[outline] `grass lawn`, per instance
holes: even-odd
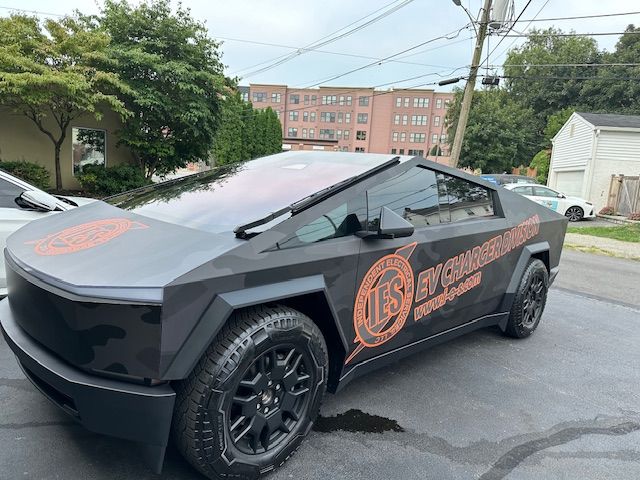
[[[633,224],[631,225],[624,225],[612,227],[600,227],[596,226],[592,227],[579,227],[569,226],[567,230],[568,233],[573,233],[614,239],[629,242],[640,243],[640,224]]]

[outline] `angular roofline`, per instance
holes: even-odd
[[[636,115],[629,115],[601,113],[575,112],[574,114],[578,115],[581,119],[596,129],[604,130],[625,131],[640,131],[640,116]],[[604,117],[633,118],[638,120],[638,127],[631,126],[609,125],[605,124],[601,124],[595,123],[583,115],[595,117]]]

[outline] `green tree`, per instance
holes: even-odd
[[[564,125],[576,110],[572,107],[568,107],[548,117],[547,124],[544,130],[544,137],[546,145],[551,146],[551,141]]]
[[[189,162],[208,158],[219,121],[221,97],[230,83],[223,75],[223,66],[220,61],[219,44],[209,38],[205,26],[192,18],[189,10],[180,6],[172,13],[170,0],[152,0],[132,6],[125,0],[106,0],[101,16],[97,17],[97,27],[111,36],[112,67],[130,88],[131,93],[124,97],[125,105],[133,113],[120,132],[120,141],[135,154],[148,179],[155,173],[162,175],[184,166]]]
[[[0,105],[8,107],[15,113],[22,114],[31,120],[41,132],[49,138],[53,145],[55,166],[55,181],[57,190],[62,188],[60,157],[61,147],[67,136],[69,125],[82,115],[90,114],[99,120],[105,108],[119,113],[125,119],[130,113],[117,95],[130,92],[116,73],[104,71],[100,66],[108,63],[107,50],[110,38],[103,32],[87,29],[85,23],[75,18],[67,17],[60,20],[48,19],[42,22],[36,18],[22,15],[0,18]]]
[[[618,65],[598,68],[596,78],[585,82],[582,92],[584,98],[589,98],[592,111],[609,113],[630,114],[640,114],[640,82],[636,79],[640,78],[640,67],[631,65]],[[606,52],[603,54],[602,63],[611,64],[637,64],[640,57],[640,29],[633,25],[629,25],[617,43],[614,51],[610,53]]]
[[[534,112],[529,108],[525,108],[511,98],[507,91],[500,89],[491,89],[477,92],[474,97],[461,153],[460,166],[480,169],[486,173],[494,173],[511,172],[513,166],[528,164],[533,155],[540,147],[539,136],[532,127],[534,120]],[[447,116],[449,137],[454,139],[463,91],[458,90]]]
[[[434,145],[431,149],[429,153],[430,156],[442,156],[442,150],[438,145]]]
[[[247,159],[245,150],[243,146],[243,133],[245,124],[243,120],[244,104],[239,94],[235,94],[227,95],[222,103],[220,126],[216,133],[213,146],[213,154],[217,165],[232,163]]]
[[[504,65],[504,73],[507,78],[506,87],[513,99],[522,105],[533,110],[536,120],[535,127],[541,131],[550,115],[571,106],[590,106],[591,99],[581,95],[585,77],[594,75],[595,68],[583,66],[578,67],[552,66],[547,65],[578,64],[591,64],[600,62],[600,55],[595,39],[587,37],[570,37],[560,36],[561,30],[551,28],[546,30],[534,30],[523,45],[510,50]]]
[[[256,115],[250,102],[243,102],[242,113],[243,128],[242,135],[242,159],[250,159],[255,157],[256,155],[258,140],[256,125]]]
[[[542,184],[546,184],[549,170],[550,160],[550,150],[541,150],[534,156],[530,164],[530,168],[536,168],[536,178],[538,182]]]
[[[275,111],[268,107],[265,111],[265,148],[266,154],[274,154],[282,151],[282,126]]]

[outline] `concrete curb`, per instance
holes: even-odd
[[[605,215],[597,214],[597,218],[599,218],[612,223],[621,224],[640,224],[640,221],[638,221],[630,220],[625,217],[621,216],[609,215]]]
[[[618,240],[593,236],[574,233],[566,233],[564,247],[582,251],[611,256],[636,260],[640,260],[640,243],[625,242]]]

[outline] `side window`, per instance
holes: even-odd
[[[526,187],[519,187],[513,188],[513,191],[519,194],[524,195],[529,195],[529,196],[533,195],[533,191],[532,187],[528,186]]]
[[[535,196],[550,197],[557,197],[557,193],[554,191],[547,188],[541,187],[533,187]]]
[[[19,208],[19,207],[15,200],[18,197],[23,193],[24,189],[14,184],[3,179],[0,179],[0,208]]]
[[[301,227],[270,250],[276,250],[294,248],[332,239],[344,237],[352,235],[356,232],[363,229],[362,219],[366,218],[366,213],[364,195],[351,200],[322,215]]]
[[[414,167],[368,190],[368,217],[369,221],[368,230],[376,230],[381,207],[386,206],[418,228],[441,223],[439,205],[440,199],[438,185],[435,172],[421,167]]]
[[[490,190],[480,185],[450,175],[442,174],[441,181],[446,191],[448,198],[450,217],[450,222],[455,222],[465,220],[471,218],[494,216],[493,199]]]

